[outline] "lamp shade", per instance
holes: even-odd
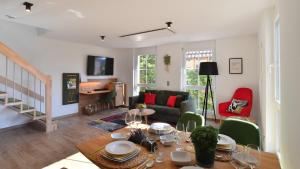
[[[217,62],[201,62],[200,64],[199,75],[218,75],[218,73]]]

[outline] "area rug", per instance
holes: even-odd
[[[88,125],[90,125],[92,127],[104,130],[110,132],[112,132],[118,129],[124,128],[127,125],[124,125],[112,122],[109,122],[98,119],[99,120],[94,120],[88,123]]]
[[[88,123],[91,127],[102,129],[106,131],[107,131],[111,132],[121,128],[125,127],[126,125],[124,121],[124,119],[125,115],[128,110],[126,111],[119,109],[120,110],[116,110],[109,115],[92,121]]]

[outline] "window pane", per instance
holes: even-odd
[[[139,79],[139,83],[142,84],[146,84],[146,70],[140,70]]]
[[[155,82],[155,70],[153,69],[148,69],[147,74],[147,84],[154,84]]]
[[[186,72],[186,84],[189,85],[198,85],[198,79],[199,75],[198,74],[198,70],[194,69],[187,69]]]
[[[148,55],[147,64],[147,68],[150,69],[154,69],[155,67],[155,62],[156,60],[154,55]]]
[[[147,62],[147,58],[146,55],[142,55],[140,56],[139,57],[139,69],[146,69]]]

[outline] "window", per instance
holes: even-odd
[[[156,68],[156,56],[152,54],[147,54],[143,55],[139,55],[138,58],[138,78],[137,85],[138,91],[144,91],[145,89],[149,89],[153,88],[155,84],[156,74],[155,70]]]
[[[275,51],[274,58],[274,64],[275,82],[275,88],[274,86],[275,92],[275,99],[279,104],[280,102],[280,69],[280,28],[279,19],[277,19],[275,23],[275,37],[274,41],[275,41],[274,47]]]
[[[203,76],[203,75],[199,76],[199,68],[200,62],[214,61],[213,60],[213,50],[202,50],[200,51],[189,51],[185,52],[185,65],[184,69],[185,83],[184,87],[186,91],[188,91],[193,98],[196,99],[197,107],[197,109],[202,111],[203,104],[204,98],[205,89],[207,78],[207,76]],[[208,111],[212,109],[212,105],[211,96],[209,92]],[[214,88],[214,80],[211,76],[212,84],[212,88]]]

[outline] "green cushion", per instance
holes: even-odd
[[[183,123],[185,127],[187,125],[188,121],[192,120],[196,121],[196,125],[199,126],[204,126],[204,119],[202,115],[194,113],[195,112],[188,112],[190,111],[186,112],[180,117],[179,122]]]
[[[219,129],[219,133],[222,134],[226,135],[232,138],[236,141],[237,144],[245,145],[249,144],[253,144],[259,146],[260,146],[260,134],[259,127],[255,124],[251,122],[239,119],[229,118],[228,118],[224,120]]]

